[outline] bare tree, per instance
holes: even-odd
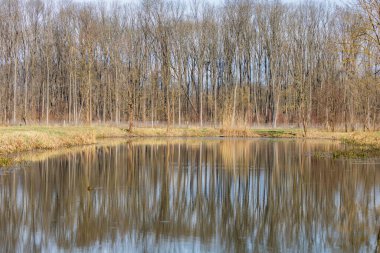
[[[297,124],[303,127],[305,136],[309,126],[322,124],[332,131],[340,127],[348,131],[362,126],[366,130],[377,129],[380,110],[378,77],[380,72],[379,61],[379,1],[359,0],[356,8],[339,7],[311,2],[293,4],[277,1],[230,0],[221,5],[212,4],[205,1],[180,2],[144,0],[132,5],[98,3],[50,3],[39,0],[23,1],[0,0],[4,8],[0,9],[0,120],[4,124],[62,121],[76,124],[97,121],[128,122],[131,131],[136,121],[145,122],[150,119],[152,127],[157,122],[165,123],[168,130],[176,121],[180,125],[186,122],[203,126],[208,123],[233,127],[266,124],[276,127],[281,124]]]

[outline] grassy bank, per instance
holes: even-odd
[[[318,139],[335,140],[340,141],[344,144],[342,148],[328,155],[338,159],[340,157],[353,158],[380,157],[380,132],[364,132],[360,131],[352,132],[331,132],[318,129],[309,129],[307,137],[304,137],[302,129],[230,129],[204,128],[173,128],[168,130],[165,128],[135,128],[130,134],[134,136],[147,137],[170,136],[175,137],[228,137],[279,138],[291,138],[314,139]]]
[[[352,141],[358,144],[380,146],[380,132],[363,132],[359,131],[355,132],[332,132],[316,129],[312,129],[308,130],[308,135],[304,138],[302,129],[291,128],[273,129],[255,129],[257,128],[238,129],[202,128],[196,128],[172,128],[168,130],[165,128],[136,128],[128,135],[143,137],[163,137],[167,136],[178,137],[256,137],[279,138],[294,138],[319,139],[340,140],[346,142]]]
[[[97,143],[97,139],[111,137],[122,137],[127,136],[126,132],[118,128],[113,127],[85,126],[76,127],[70,126],[69,127],[55,126],[48,127],[46,126],[21,126],[19,127],[0,127],[0,166],[5,166],[10,164],[13,160],[8,156],[13,153],[24,152],[34,150],[47,150],[71,147],[75,146],[93,144]]]
[[[31,126],[22,126],[18,127],[0,127],[0,166],[8,166],[12,161],[11,154],[35,150],[49,150],[98,143],[100,139],[111,137],[130,137],[134,136],[147,137],[165,137],[169,136],[174,137],[257,137],[280,138],[303,138],[303,133],[301,129],[229,129],[207,128],[198,128],[194,127],[186,128],[173,128],[168,130],[165,128],[135,128],[131,133],[122,128],[103,126]],[[305,138],[316,139],[330,139],[339,140],[347,144],[345,149],[333,155],[335,157],[343,156],[354,157],[363,157],[369,154],[371,156],[380,156],[380,132],[353,132],[349,133],[339,132],[328,132],[314,129],[308,131],[308,136]]]
[[[380,157],[380,132],[353,132],[347,133],[343,132],[331,133],[326,133],[322,132],[312,131],[308,138],[317,138],[323,135],[332,139],[340,140],[344,144],[341,149],[335,151],[331,154],[333,158],[341,158],[339,157],[347,158],[351,158],[358,159],[376,157]]]
[[[167,128],[135,128],[132,132],[128,133],[133,136],[146,137],[260,137],[287,138],[301,136],[303,131],[296,129],[235,129],[211,128],[202,128],[192,127],[188,128],[184,127],[185,128],[170,128],[168,131]]]

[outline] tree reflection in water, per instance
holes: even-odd
[[[31,164],[12,173],[3,172],[0,177],[0,245],[3,252],[54,250],[95,250],[161,252],[223,251],[246,252],[276,252],[367,251],[375,249],[380,205],[378,197],[380,182],[379,165],[374,161],[335,160],[328,158],[315,158],[307,154],[316,150],[325,151],[335,149],[337,144],[331,142],[251,140],[235,139],[160,139],[156,140],[138,140],[111,147],[86,147],[80,152],[72,152]]]

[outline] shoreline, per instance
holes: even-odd
[[[0,167],[6,167],[12,165],[14,161],[11,156],[17,153],[60,149],[101,143],[101,139],[112,138],[122,138],[143,137],[147,138],[162,137],[229,137],[252,138],[282,138],[332,140],[340,141],[346,144],[344,149],[340,150],[333,154],[333,157],[363,158],[367,156],[374,157],[380,156],[380,132],[332,132],[316,129],[309,129],[306,138],[303,134],[302,129],[288,128],[281,128],[275,129],[269,128],[263,129],[245,128],[247,129],[238,128],[234,129],[189,127],[181,128],[178,127],[167,129],[163,127],[151,128],[135,128],[130,132],[122,127],[108,126],[16,126],[12,127],[0,127]]]

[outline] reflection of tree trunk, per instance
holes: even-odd
[[[380,228],[377,235],[377,238],[375,251],[375,253],[380,253]]]
[[[168,171],[169,163],[170,152],[169,145],[167,142],[166,149],[166,154],[165,158],[164,169],[161,173],[162,173],[162,187],[160,195],[160,201],[159,222],[168,221],[168,217],[169,197],[169,187],[167,175]]]

